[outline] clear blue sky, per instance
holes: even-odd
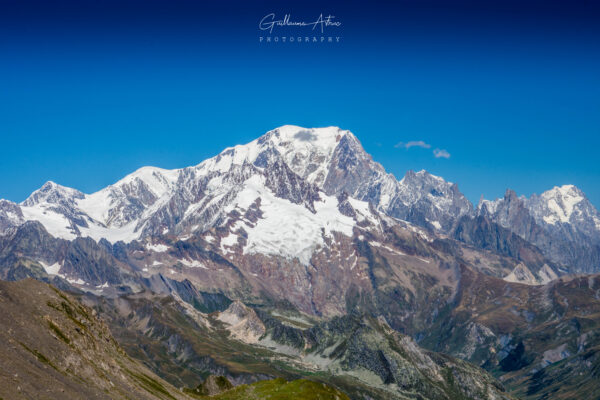
[[[41,2],[0,0],[0,198],[20,201],[49,179],[91,193],[144,165],[172,168],[194,165],[232,145],[244,143],[279,125],[337,126],[354,131],[369,153],[399,178],[409,169],[424,169],[459,184],[460,189],[475,203],[482,193],[487,198],[501,197],[507,187],[526,195],[569,182],[578,186],[600,207],[600,46],[599,7],[592,2],[512,1],[468,2],[434,1],[366,2],[347,1],[322,4],[307,2],[214,2],[210,7],[199,1],[69,1]],[[258,20],[269,12],[312,21],[321,13],[337,16],[341,44],[259,44]],[[394,147],[398,142],[423,141],[432,147]],[[447,150],[451,158],[434,158],[433,149]]]

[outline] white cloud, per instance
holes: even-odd
[[[439,149],[437,148],[433,150],[433,153],[435,158],[444,158],[448,159],[451,156],[449,152],[443,149]]]
[[[418,147],[428,149],[432,147],[430,144],[420,140],[417,141],[399,142],[393,146],[396,148],[403,148],[407,150],[413,147]],[[444,158],[448,159],[452,156],[447,150],[443,149],[436,148],[432,151],[435,158]]]
[[[425,148],[427,149],[431,147],[431,145],[423,141],[420,140],[418,141],[400,142],[393,146],[396,148],[400,148],[402,147],[408,149],[412,147],[418,147]]]

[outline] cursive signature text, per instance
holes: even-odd
[[[334,22],[335,16],[329,15],[325,17],[321,13],[319,16],[314,22],[298,21],[292,21],[290,14],[285,14],[283,19],[275,19],[275,13],[270,13],[263,17],[259,23],[259,29],[264,30],[268,30],[271,34],[275,26],[279,27],[283,27],[287,26],[292,27],[312,27],[312,30],[319,29],[323,34],[326,27],[337,27],[341,26],[341,22],[335,20]]]

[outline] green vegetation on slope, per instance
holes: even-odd
[[[286,400],[290,399],[301,400],[305,399],[316,400],[349,400],[349,397],[336,389],[324,384],[304,379],[290,381],[280,378],[277,379],[262,381],[247,385],[241,385],[234,388],[213,396],[206,396],[196,395],[193,390],[185,390],[186,394],[191,394],[200,399],[229,400]]]

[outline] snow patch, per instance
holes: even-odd
[[[32,220],[39,221],[52,236],[68,240],[75,239],[76,235],[72,229],[69,220],[64,216],[49,209],[51,205],[46,203],[42,203],[30,207],[24,206],[20,206],[25,220]]]
[[[399,255],[405,256],[406,254],[398,250],[394,249],[379,242],[375,241],[369,243],[371,244],[371,245],[376,247],[383,248],[391,252],[395,253]]]
[[[84,285],[89,285],[85,281],[80,278],[77,279],[65,278],[69,283],[73,284]]]
[[[58,275],[61,267],[61,265],[57,262],[51,265],[49,265],[43,262],[44,261],[39,261],[39,262],[42,266],[47,274],[50,275]]]
[[[260,208],[263,214],[263,218],[259,219],[254,226],[248,226],[246,230],[248,234],[247,243],[243,250],[244,254],[260,254],[277,255],[290,259],[297,258],[303,265],[308,265],[314,251],[325,244],[324,239],[333,237],[333,232],[339,232],[347,236],[352,237],[355,221],[339,212],[337,198],[320,194],[322,200],[314,203],[316,213],[313,213],[303,205],[295,204],[287,200],[277,197],[265,187],[264,178],[260,176],[253,176],[245,182],[243,190],[239,193],[236,201],[238,207],[247,208],[254,202],[257,197],[261,198]]]
[[[362,201],[349,197],[348,200],[353,209],[357,212],[357,217],[360,222],[367,220],[369,222],[375,224],[376,218],[371,212],[370,207],[368,202]]]
[[[156,252],[165,252],[168,250],[168,246],[167,246],[163,244],[149,244],[145,246],[149,250]]]
[[[191,268],[197,268],[208,269],[205,265],[200,262],[196,260],[180,259],[178,260],[184,265]]]
[[[238,235],[234,233],[230,233],[229,235],[221,239],[221,246],[233,246],[238,243]]]

